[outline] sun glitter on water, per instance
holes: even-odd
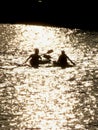
[[[51,27],[49,30],[49,27],[35,26],[26,26],[25,30],[26,28],[26,32],[27,32],[29,33],[24,33],[24,36],[28,37],[30,41],[30,38],[32,42],[31,43],[31,44],[34,43],[35,47],[41,46],[39,47],[43,46],[41,47],[46,46],[50,46],[51,45],[50,36],[53,40],[54,38],[54,33],[55,32],[51,31]]]

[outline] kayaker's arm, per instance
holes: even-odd
[[[43,57],[49,60],[50,60],[51,56],[46,54],[44,54]]]
[[[42,59],[42,58],[39,54],[39,59],[43,60]]]
[[[66,55],[69,61],[74,65],[76,65],[70,58]]]
[[[31,55],[30,55],[23,64],[27,62],[31,57]]]

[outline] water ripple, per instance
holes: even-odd
[[[51,27],[38,26],[28,25],[13,25],[9,24],[5,25],[1,24],[0,27],[0,38],[1,42],[0,47],[0,79],[1,77],[0,86],[0,129],[3,130],[66,130],[97,130],[98,124],[98,77],[98,59],[97,61],[98,53],[98,32],[86,32],[82,30],[76,29],[71,30],[71,29]],[[33,51],[36,46],[40,49],[40,54],[42,54],[50,49],[53,49],[53,53],[49,55],[51,55],[53,59],[51,60],[56,60],[62,48],[68,55],[76,64],[76,66],[71,68],[62,69],[59,67],[46,67],[44,64],[37,69],[32,68],[26,64],[25,66],[21,66],[24,61]]]

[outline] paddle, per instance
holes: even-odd
[[[49,50],[45,53],[48,53],[49,54],[53,52],[52,48],[51,50]]]
[[[49,50],[45,53],[41,55],[46,55],[52,53],[53,52],[52,48],[51,50]]]
[[[49,49],[46,53],[42,54],[44,58],[48,59],[49,61],[51,57],[51,56],[47,54],[49,54],[53,52],[52,48],[50,51]]]

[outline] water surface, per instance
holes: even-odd
[[[17,25],[5,24],[1,24],[0,27],[0,75],[1,79],[0,90],[0,130],[34,130],[34,128],[41,130],[98,130],[98,32],[92,32],[75,29],[62,28],[43,26],[27,25],[23,25],[15,24]],[[46,53],[48,50],[53,49],[53,51],[50,55],[52,56],[52,60],[57,60],[61,50],[64,50],[71,60],[76,63],[76,66],[70,68],[62,69],[59,67],[46,67],[46,65],[42,65],[37,69],[31,67],[27,65],[22,66],[18,66],[18,64],[22,64],[30,54],[32,54],[36,47],[40,49],[40,54]]]

